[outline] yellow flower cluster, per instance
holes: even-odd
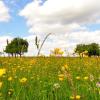
[[[86,76],[82,78],[85,80],[88,80],[89,78],[90,77]],[[78,76],[77,75],[76,80],[80,80],[81,78],[82,77]]]
[[[70,99],[75,100],[80,100],[81,96],[79,95],[74,96],[76,97],[72,96],[71,95]]]
[[[0,77],[4,75],[6,73],[6,69],[2,68],[0,70]]]

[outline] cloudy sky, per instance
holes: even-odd
[[[29,44],[29,52],[26,54],[31,56],[36,54],[36,48],[34,44],[34,40],[36,35],[40,38],[41,42],[47,33],[52,33],[51,35],[46,42],[42,49],[42,53],[49,54],[51,49],[58,47],[71,53],[72,53],[76,45],[80,43],[90,43],[95,42],[100,44],[100,0],[0,0],[0,51],[2,52],[6,45],[6,41],[8,38],[10,42],[14,37],[21,37],[28,40]]]

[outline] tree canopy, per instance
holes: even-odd
[[[25,40],[21,38],[14,38],[9,44],[8,42],[5,50],[6,53],[13,55],[11,56],[15,55],[16,58],[16,55],[20,55],[21,58],[21,55],[28,51],[28,42]]]
[[[95,43],[93,43],[89,44],[85,45],[87,44],[78,44],[75,49],[75,52],[79,54],[84,53],[82,52],[88,51],[88,56],[100,56],[100,48],[99,44]]]

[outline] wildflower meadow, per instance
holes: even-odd
[[[84,58],[76,58],[52,57],[47,57],[27,58],[29,57],[25,58],[24,57],[22,58],[0,58],[0,100],[100,100],[100,58],[88,58],[90,57]]]

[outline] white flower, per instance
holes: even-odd
[[[60,88],[60,84],[59,83],[55,83],[53,86],[54,89],[56,89]]]
[[[90,75],[90,81],[94,81],[94,76],[92,75]]]
[[[97,82],[96,85],[99,89],[100,87],[100,82]]]

